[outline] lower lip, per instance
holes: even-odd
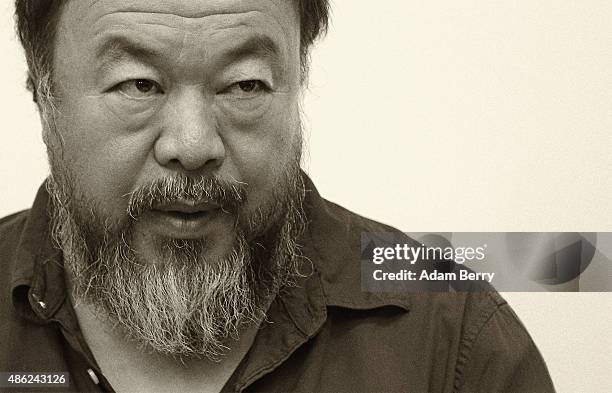
[[[155,231],[163,235],[174,238],[185,239],[193,239],[203,237],[209,229],[210,223],[218,217],[220,209],[211,209],[211,210],[195,213],[183,213],[157,210],[153,210],[145,214],[145,220],[151,222]]]

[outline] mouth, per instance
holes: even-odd
[[[157,213],[168,216],[169,218],[173,218],[178,220],[191,221],[196,221],[204,218],[208,215],[208,211],[200,211],[191,213],[178,211],[164,211],[158,210]]]
[[[210,228],[211,224],[217,219],[222,212],[221,207],[216,204],[207,202],[203,203],[196,203],[185,201],[179,201],[175,203],[155,206],[149,211],[147,215],[153,225],[155,231],[162,235],[173,238],[192,239],[203,237]]]
[[[176,213],[195,214],[203,213],[214,210],[219,209],[220,205],[212,202],[206,201],[195,201],[183,199],[180,199],[172,203],[164,204],[160,204],[153,206],[153,210],[164,212]]]

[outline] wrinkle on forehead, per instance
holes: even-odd
[[[94,38],[110,30],[133,29],[139,26],[157,30],[161,35],[156,38],[174,36],[175,50],[180,46],[185,47],[190,39],[197,41],[197,36],[204,33],[211,38],[228,31],[240,27],[257,29],[281,38],[279,45],[289,53],[293,52],[295,48],[299,48],[299,17],[292,1],[282,0],[156,0],[91,0],[87,2],[80,0],[75,0],[69,3],[77,7],[72,14],[72,20],[80,20],[81,32]],[[82,33],[77,35],[83,37]]]
[[[173,16],[151,14],[145,11],[126,15],[124,12],[115,12],[105,14],[93,23],[94,34],[99,34],[107,31],[109,27],[147,26],[156,27],[162,27],[187,33],[208,30],[217,30],[230,29],[240,27],[254,27],[258,24],[263,27],[269,27],[267,18],[261,13],[257,11],[250,11],[233,14],[217,15],[219,14],[211,15],[194,20]]]
[[[292,33],[286,28],[299,26],[299,17],[293,1],[283,0],[159,0],[133,0],[129,1],[123,0],[91,0],[89,5],[82,11],[90,17],[89,24],[111,14],[144,14],[148,17],[163,24],[169,20],[183,26],[191,20],[196,22],[210,16],[225,17],[230,18],[253,12],[259,12],[269,20],[273,21],[287,34]],[[70,2],[78,6],[85,7],[86,3],[81,0]]]
[[[218,15],[240,13],[251,10],[272,11],[280,6],[288,0],[236,0],[232,1],[224,0],[180,0],[142,1],[138,2],[133,0],[129,1],[123,0],[92,0],[87,8],[93,8],[103,2],[109,7],[121,12],[147,12],[153,14],[173,15],[184,18],[200,18],[212,15]]]

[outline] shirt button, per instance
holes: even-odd
[[[90,368],[86,370],[88,371],[89,376],[93,383],[97,385],[99,384],[99,380],[95,372]]]

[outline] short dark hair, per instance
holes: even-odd
[[[24,49],[29,69],[28,86],[33,92],[34,100],[39,101],[41,95],[48,97],[51,93],[51,85],[52,63],[53,56],[52,49],[56,31],[57,22],[62,7],[66,0],[15,0],[15,14],[17,33]],[[300,55],[303,79],[307,73],[309,49],[316,39],[327,30],[329,19],[329,0],[293,0],[296,4],[300,19]]]

